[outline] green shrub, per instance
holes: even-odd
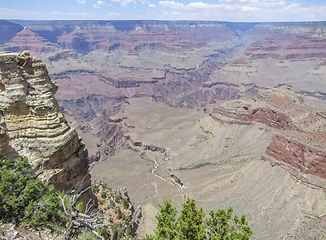
[[[79,235],[79,239],[84,240],[93,240],[97,238],[91,231],[86,231],[84,232]]]
[[[117,210],[117,219],[120,219],[118,220],[122,219],[123,215],[122,217],[122,213],[119,207]]]
[[[102,188],[107,189],[108,189],[108,185],[109,184],[105,183],[100,184],[102,185]]]
[[[122,196],[120,191],[118,189],[116,196],[115,197],[115,201],[116,203],[120,203],[121,199],[122,201]]]
[[[125,231],[122,227],[121,225],[113,224],[111,227],[111,239],[116,240],[121,239],[125,237]]]
[[[102,237],[108,238],[106,237],[108,237],[107,228],[108,227],[103,227],[96,230]]]
[[[0,159],[0,215],[4,222],[10,222],[14,220],[18,223],[22,223],[31,227],[35,227],[45,224],[43,223],[65,221],[59,207],[59,201],[54,190],[54,186],[40,180],[33,175],[31,166],[28,163],[28,158],[20,157],[13,160],[9,160],[1,156]]]
[[[80,213],[84,213],[84,203],[83,202],[79,202],[76,207],[77,207]]]
[[[112,239],[118,239],[118,228],[117,224],[113,224],[111,227],[111,231]]]
[[[107,197],[107,193],[103,191],[101,193],[101,197],[104,199],[108,198]]]
[[[99,191],[99,186],[98,185],[94,185],[92,188],[93,193],[97,194]]]
[[[129,203],[128,199],[124,198],[122,198],[123,205],[124,209],[128,209],[129,207]]]

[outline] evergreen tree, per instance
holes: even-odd
[[[158,222],[156,235],[157,239],[174,239],[177,235],[175,231],[175,219],[177,212],[176,208],[172,206],[171,201],[169,200],[163,200],[164,205],[163,208],[160,204],[160,214],[157,215],[156,218]]]
[[[232,216],[233,212],[233,208],[231,206],[227,211],[220,209],[215,212],[213,211],[210,212],[211,219],[206,222],[207,230],[209,234],[209,239],[214,240],[249,240],[252,232],[245,218],[245,215],[242,215],[241,221],[236,214],[233,218]]]
[[[178,234],[180,239],[185,239],[202,240],[206,239],[205,227],[202,223],[205,216],[205,214],[202,209],[202,208],[198,210],[196,207],[196,203],[194,199],[187,198],[186,202],[183,205],[183,209],[179,218],[176,224],[176,230]]]
[[[162,239],[189,240],[249,240],[252,232],[243,214],[240,220],[236,215],[232,218],[233,208],[231,207],[226,211],[222,209],[218,209],[216,212],[212,211],[210,213],[211,219],[206,220],[206,224],[203,224],[205,214],[202,209],[197,209],[195,200],[188,198],[183,205],[183,208],[180,216],[177,221],[175,219],[177,212],[176,208],[172,206],[171,201],[163,200],[164,206],[160,206],[160,213],[156,216],[157,222],[157,231],[155,231],[155,236],[151,235],[146,236],[146,240],[164,240]]]

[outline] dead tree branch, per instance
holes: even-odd
[[[85,209],[85,213],[80,213],[80,212],[77,206],[78,200],[83,194],[92,187],[88,187],[77,194],[74,194],[71,199],[70,205],[71,209],[67,209],[65,205],[65,199],[69,196],[65,195],[66,196],[62,197],[58,194],[62,204],[65,213],[69,218],[68,222],[66,226],[66,231],[63,236],[61,240],[70,240],[74,236],[78,234],[78,230],[82,228],[86,228],[92,231],[94,235],[95,235],[100,239],[105,240],[96,230],[97,229],[110,226],[111,224],[107,223],[103,223],[103,217],[99,215],[99,209],[93,209],[95,203],[95,199],[90,199],[87,204]]]

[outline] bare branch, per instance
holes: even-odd
[[[94,227],[95,229],[105,227],[111,226],[113,224],[96,224],[98,225],[94,225]]]
[[[211,226],[210,226],[209,227],[215,234],[219,234],[215,231],[214,230]]]
[[[78,216],[90,219],[91,217],[88,215],[82,213],[76,212],[78,213],[71,213],[70,215],[73,217],[78,217]]]
[[[67,225],[68,226],[67,231],[67,232],[63,235],[67,237],[64,239],[69,239],[69,238],[73,233],[73,229],[84,227],[88,228],[89,229],[99,238],[104,240],[104,238],[94,230],[98,228],[110,226],[110,224],[97,223],[103,218],[99,218],[99,210],[97,209],[93,209],[89,215],[88,212],[92,209],[95,204],[95,202],[93,199],[89,200],[86,206],[86,210],[85,213],[80,213],[78,208],[76,206],[77,202],[81,195],[87,191],[92,187],[88,187],[76,195],[75,194],[72,198],[72,202],[70,204],[72,208],[70,214],[67,213],[67,210],[64,205],[64,200],[66,196],[63,197],[63,198],[59,196],[61,200],[64,210],[64,211],[69,217],[69,221]]]
[[[94,199],[90,199],[86,205],[85,212],[87,215],[88,213],[93,207],[96,203]],[[93,208],[93,210],[90,214],[91,216],[94,210]]]
[[[66,215],[69,215],[66,210],[64,202],[65,197],[66,199],[66,194],[62,199],[61,197],[58,193],[57,194],[61,201],[64,211]]]
[[[79,197],[91,188],[91,186],[88,187],[80,192],[77,196],[76,201],[77,201]]]
[[[93,234],[94,234],[99,238],[102,240],[105,240],[105,238],[100,235],[94,230],[92,230]]]
[[[98,215],[99,211],[100,210],[94,209],[93,209],[91,213],[89,215],[94,217]]]

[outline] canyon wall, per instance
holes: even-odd
[[[0,106],[1,111],[0,154],[10,158],[18,156],[26,156],[33,168],[36,175],[40,178],[54,184],[57,190],[69,192],[74,189],[77,191],[83,190],[91,185],[90,178],[90,174],[88,170],[88,155],[87,150],[75,130],[69,126],[67,121],[64,116],[59,110],[59,106],[57,100],[53,97],[58,88],[57,84],[50,79],[45,65],[39,58],[31,57],[27,50],[22,53],[0,53]],[[82,197],[85,199],[92,197],[91,189]]]

